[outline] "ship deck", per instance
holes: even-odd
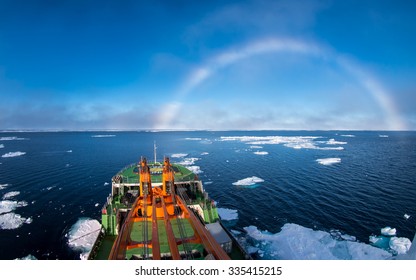
[[[221,246],[214,238],[205,226],[205,223],[214,223],[218,218],[218,214],[211,200],[206,198],[201,184],[196,174],[184,166],[177,164],[170,164],[167,159],[168,171],[159,163],[144,164],[139,169],[137,164],[133,164],[124,168],[113,177],[113,188],[112,193],[102,211],[102,224],[105,229],[93,255],[90,255],[92,259],[201,259],[208,257],[218,259],[230,259],[221,247],[224,246],[233,258],[238,259],[244,258],[243,250],[239,246],[235,246],[236,241],[232,239],[233,247],[230,240],[221,240]],[[140,183],[143,178],[148,181],[150,199],[142,195],[143,191]],[[175,185],[176,196],[162,193],[166,190],[167,180],[172,180],[169,186]],[[196,208],[187,208],[192,205],[200,206]]]
[[[127,167],[120,171],[117,175],[121,176],[123,180],[123,183],[139,183],[138,168],[136,164],[134,164]],[[185,167],[178,164],[173,163],[172,166],[174,173],[175,178],[175,182],[188,181],[194,180],[195,174],[191,171]],[[152,177],[152,183],[162,183],[162,165],[156,164],[150,164],[150,169]]]
[[[179,230],[178,219],[171,219],[170,221],[172,225],[174,236],[176,240],[183,240],[190,239],[194,237],[195,233],[190,222],[186,219],[179,219],[183,226],[184,231],[181,236],[181,234]],[[168,241],[168,234],[166,230],[165,224],[163,220],[158,220],[157,222],[160,251],[161,255],[170,255],[170,249]],[[194,256],[201,256],[200,258],[202,258],[204,247],[201,243],[193,243],[183,242],[183,244],[178,246],[178,250],[184,254],[187,252],[194,252]],[[134,222],[130,234],[130,239],[134,242],[141,243],[144,239],[144,226],[145,226],[143,222]],[[126,252],[126,260],[135,256],[133,255],[139,256],[145,254],[145,250],[142,246],[137,248],[127,249]],[[148,221],[147,232],[148,230],[148,236],[152,236],[152,225],[151,221]],[[148,248],[148,254],[152,254],[152,248]],[[200,254],[195,254],[196,250]],[[193,258],[198,259],[198,257]]]

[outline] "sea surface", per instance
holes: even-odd
[[[170,155],[172,161],[185,163],[198,173],[209,196],[216,201],[226,225],[246,249],[257,259],[341,259],[390,258],[407,250],[416,230],[416,132],[340,131],[236,131],[136,132],[95,132],[0,132],[0,259],[13,259],[31,256],[38,259],[80,259],[80,252],[69,245],[69,234],[74,225],[88,219],[100,219],[100,211],[111,189],[111,177],[128,164],[139,161],[142,155],[153,161],[153,145],[156,140],[158,160]]]

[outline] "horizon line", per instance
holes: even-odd
[[[344,131],[367,132],[412,132],[416,131],[411,129],[402,130],[382,129],[271,129],[273,128],[267,129],[185,129],[187,128],[179,129],[155,129],[150,129],[0,129],[0,133],[17,133],[56,132],[152,132],[150,133],[157,132],[200,132],[207,131],[216,132],[239,131],[303,131]]]

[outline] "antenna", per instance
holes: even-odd
[[[154,141],[154,163],[156,164],[157,161],[155,160],[157,160],[156,153],[157,148],[156,143],[156,141]]]

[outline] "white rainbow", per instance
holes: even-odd
[[[336,62],[340,66],[359,82],[368,92],[384,112],[387,126],[390,130],[406,130],[406,126],[400,115],[396,106],[387,89],[376,78],[357,63],[348,58],[329,49],[312,42],[309,42],[287,38],[278,38],[274,37],[257,40],[235,48],[224,51],[214,56],[193,71],[187,76],[177,92],[176,97],[176,101],[166,104],[162,114],[157,120],[155,127],[156,129],[169,128],[180,109],[182,105],[181,100],[218,71],[223,68],[239,62],[244,59],[250,58],[257,55],[271,53],[288,52],[319,57],[319,58]]]

